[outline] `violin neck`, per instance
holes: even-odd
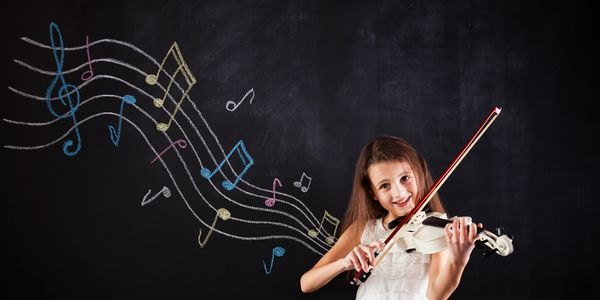
[[[441,218],[433,216],[431,216],[427,218],[422,222],[423,225],[435,227],[439,228],[443,228],[447,225],[445,224],[453,223],[454,220]],[[478,234],[486,230],[483,229],[485,228],[481,228],[477,226],[477,232]]]

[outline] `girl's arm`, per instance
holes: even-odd
[[[366,245],[361,245],[358,239],[351,234],[358,231],[353,230],[354,224],[352,224],[340,237],[332,248],[318,261],[314,267],[302,275],[300,282],[301,284],[301,290],[305,293],[316,291],[341,273],[353,269],[359,270],[369,268],[369,262],[375,262],[374,252],[376,248],[381,248],[383,244],[376,242]]]
[[[452,224],[447,224],[444,230],[448,246],[446,250],[433,254],[430,267],[427,295],[428,299],[447,299],[459,285],[461,277],[470,257],[477,235],[475,223],[467,226],[463,218],[457,218]]]

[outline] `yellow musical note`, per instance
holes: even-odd
[[[178,45],[175,41],[163,59],[156,74],[147,74],[145,81],[150,85],[155,85],[165,65],[167,58],[171,56],[175,59],[178,67],[173,73],[164,94],[162,98],[155,98],[154,103],[155,107],[159,108],[163,106],[164,102],[177,75],[180,74],[184,77],[188,86],[184,93],[183,93],[174,110],[168,123],[159,122],[156,126],[157,130],[165,132],[164,131],[168,130],[175,115],[178,111],[182,102],[194,84],[195,86],[196,80],[185,62]]]
[[[313,238],[317,237],[323,226],[324,221],[326,220],[331,224],[335,226],[334,231],[334,233],[326,238],[326,242],[329,244],[333,244],[335,235],[337,230],[337,228],[340,222],[340,220],[334,217],[326,211],[325,211],[322,219],[320,223],[320,227],[317,230],[311,229],[308,231],[308,235]]]
[[[198,237],[199,246],[200,245],[202,249],[206,244],[210,236],[213,231],[217,221],[219,217],[220,218],[224,221],[228,220],[231,216],[231,214],[228,210],[224,208],[217,209],[217,213],[209,231],[206,236],[204,240],[205,241],[201,241],[201,236],[202,232],[201,228]]]

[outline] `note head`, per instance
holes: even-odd
[[[155,85],[157,83],[157,79],[156,75],[152,74],[150,74],[146,76],[145,80],[147,84],[151,85]]]
[[[266,200],[265,201],[265,205],[269,207],[273,207],[275,203],[275,199],[271,198],[270,198]]]
[[[282,247],[277,247],[273,248],[273,254],[278,257],[282,257],[285,253],[285,249]]]
[[[295,182],[292,184],[296,187],[300,187],[301,183],[299,182]]]
[[[327,244],[331,244],[329,245],[333,244],[334,240],[334,238],[330,236],[326,238],[326,239]]]
[[[222,185],[225,189],[231,191],[229,190],[233,190],[234,186],[231,182],[227,181],[223,181]]]
[[[308,231],[308,235],[313,238],[317,237],[318,233],[314,230],[312,229]]]
[[[226,209],[225,208],[221,208],[217,210],[218,217],[225,221],[227,220],[231,217],[231,213]]]
[[[308,187],[301,187],[301,191],[303,192],[307,192],[308,191]]]
[[[130,95],[125,95],[122,97],[123,101],[124,101],[128,104],[134,104],[136,102],[136,98],[134,96]]]
[[[209,179],[211,177],[210,175],[211,171],[206,168],[202,168],[200,172],[202,177],[207,178],[205,179]]]
[[[169,125],[165,123],[159,123],[156,126],[156,128],[158,131],[165,132],[167,129],[168,131]]]
[[[164,100],[160,98],[155,98],[153,101],[154,106],[158,108],[162,107],[164,102]]]
[[[236,103],[230,100],[231,101],[227,101],[226,105],[226,109],[231,112],[233,112],[237,107],[236,108]],[[231,105],[234,107],[230,108],[230,106]]]

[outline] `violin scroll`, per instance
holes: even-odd
[[[488,257],[495,253],[501,256],[506,256],[512,253],[514,249],[512,242],[513,238],[511,234],[504,234],[502,227],[498,227],[495,234],[489,231],[483,231],[478,235],[479,239],[475,242],[475,246],[479,249],[483,249],[483,256]]]

